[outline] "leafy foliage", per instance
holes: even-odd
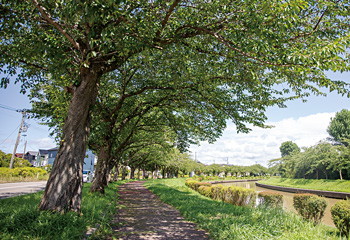
[[[268,207],[276,208],[277,207],[282,207],[283,205],[283,195],[276,192],[264,191],[258,193],[258,197],[260,201],[260,205]]]
[[[341,200],[336,202],[331,208],[331,212],[333,221],[335,225],[341,233],[347,237],[349,237],[350,229],[350,200],[348,199],[346,200]]]
[[[293,205],[294,207],[301,216],[305,219],[312,221],[316,224],[320,223],[321,220],[324,215],[325,210],[328,204],[325,198],[319,197],[317,195],[305,193],[303,194],[294,194],[293,199]]]
[[[292,142],[293,141],[286,141],[288,142],[283,142],[280,147],[280,151],[283,158],[284,157],[288,155],[292,155],[291,154],[300,152],[300,149],[297,144]]]
[[[350,110],[344,109],[339,112],[337,112],[335,117],[331,119],[330,123],[327,129],[327,131],[331,137],[331,138],[335,143],[342,144],[346,146],[348,146],[348,142],[343,140],[348,139],[350,139]]]

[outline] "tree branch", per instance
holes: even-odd
[[[37,0],[32,0],[32,1],[36,7],[42,15],[46,21],[47,21],[51,24],[59,31],[64,35],[73,46],[75,49],[80,50],[80,48],[79,43],[74,40],[67,32],[67,31],[62,28],[59,24],[50,17],[48,13],[46,13],[44,8],[40,5],[39,4]]]

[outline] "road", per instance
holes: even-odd
[[[25,194],[32,193],[44,190],[46,185],[46,181],[40,181],[38,182],[26,182],[8,183],[0,184],[0,199],[12,197]]]

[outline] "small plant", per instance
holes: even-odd
[[[218,185],[212,186],[211,191],[211,197],[216,200],[220,200],[222,199],[221,195],[222,197],[221,191],[223,187],[223,185],[219,184]]]
[[[301,216],[305,219],[313,221],[317,225],[321,220],[324,215],[325,210],[328,204],[325,198],[317,196],[317,195],[306,193],[302,193],[304,194],[295,194],[293,198],[293,205],[294,207]]]
[[[185,185],[186,183],[186,187],[187,186],[193,189],[194,189],[194,185],[199,182],[195,180],[188,180],[190,181],[186,181]]]
[[[283,206],[283,195],[275,192],[267,191],[263,191],[258,194],[259,199],[262,206],[270,207],[274,208]]]
[[[335,225],[338,229],[343,236],[344,234],[347,238],[349,237],[350,227],[350,200],[348,199],[346,200],[341,200],[336,202],[331,208],[331,213],[333,221]]]

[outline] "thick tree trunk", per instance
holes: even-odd
[[[104,188],[107,184],[107,176],[106,178],[108,167],[108,162],[110,158],[110,153],[109,148],[110,147],[106,146],[104,147],[100,147],[99,155],[98,156],[98,160],[95,172],[95,176],[94,180],[93,180],[89,190],[91,192],[99,192],[103,194],[104,194]]]
[[[82,177],[83,163],[85,155],[87,139],[89,134],[90,126],[90,111],[96,99],[100,75],[92,69],[81,68],[81,81],[74,91],[68,111],[68,114],[63,127],[63,135],[57,155],[55,159],[51,173],[39,205],[39,210],[48,210],[60,212],[67,211],[72,211],[81,212],[82,189],[83,183]]]
[[[138,175],[137,173],[138,177],[136,178],[140,179],[140,175],[141,169],[139,167],[138,171]]]

